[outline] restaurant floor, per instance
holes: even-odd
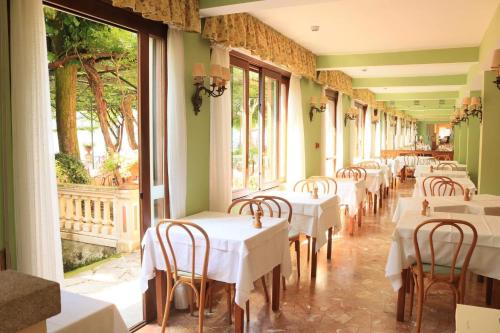
[[[295,254],[292,250],[292,260],[294,267],[293,277],[287,284],[287,290],[282,293],[280,313],[274,313],[265,301],[260,281],[255,282],[256,288],[252,294],[250,302],[250,323],[246,328],[247,332],[306,332],[363,333],[414,332],[415,310],[410,321],[407,302],[405,322],[397,322],[395,313],[397,295],[385,277],[384,270],[394,224],[390,220],[399,196],[410,196],[414,183],[410,180],[399,186],[398,191],[391,191],[389,198],[380,212],[375,215],[368,213],[360,230],[352,237],[343,231],[334,238],[332,262],[326,261],[326,246],[322,248],[318,258],[318,268],[316,280],[311,282],[306,257],[306,245],[304,240],[301,257],[302,261],[300,283],[297,283],[295,267]],[[453,303],[451,291],[437,286],[430,294],[424,306],[422,333],[436,333],[455,332]],[[233,327],[228,324],[225,293],[221,290],[214,304],[213,314],[207,316],[205,322],[205,332],[231,332]],[[196,332],[197,319],[184,312],[174,312],[170,318],[168,332]],[[476,282],[476,276],[469,276],[467,288],[466,304],[484,306],[485,284]],[[142,333],[160,332],[160,326],[151,324],[138,331]]]

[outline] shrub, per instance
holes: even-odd
[[[77,158],[71,155],[63,153],[59,153],[55,155],[56,163],[56,174],[58,182],[62,183],[85,184],[90,184],[90,177],[82,162]]]

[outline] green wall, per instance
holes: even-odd
[[[479,189],[480,193],[485,193],[489,194],[500,195],[500,178],[498,173],[500,164],[500,151],[499,147],[500,139],[500,133],[499,129],[500,119],[500,91],[493,83],[497,73],[493,71],[489,71],[484,74],[483,120],[480,143],[479,181]]]
[[[302,78],[301,83],[302,104],[303,110],[304,134],[305,160],[305,171],[306,177],[321,175],[321,148],[316,148],[316,143],[321,144],[321,140],[322,114],[317,114],[315,111],[312,123],[309,118],[310,102],[311,97],[315,96],[319,99],[322,93],[322,86],[319,85],[308,79]]]
[[[470,118],[467,128],[468,132],[467,141],[467,153],[465,159],[465,163],[469,172],[471,180],[476,184],[478,184],[479,160],[480,136],[480,123],[479,119],[475,118]]]
[[[344,126],[344,119],[341,124],[337,124],[337,126],[343,126],[343,139],[344,167],[350,166],[353,163],[350,148],[350,137],[351,123],[355,123],[353,121],[349,121],[347,126]],[[351,97],[343,93],[342,103],[343,113],[346,114],[349,110],[351,106]]]
[[[209,206],[209,174],[210,118],[210,103],[208,98],[204,97],[200,113],[195,117],[191,101],[191,97],[194,91],[194,87],[192,83],[192,67],[194,63],[203,63],[205,68],[209,68],[210,60],[210,45],[208,41],[202,38],[200,34],[192,33],[184,33],[185,71],[185,82],[187,117],[187,196],[186,211],[188,215],[204,210],[208,210]]]

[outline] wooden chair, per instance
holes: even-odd
[[[458,169],[455,163],[449,162],[441,162],[437,165],[436,169],[439,170],[449,170],[454,171],[458,170]]]
[[[419,159],[417,155],[404,155],[404,165],[402,170],[404,173],[404,179],[408,178],[409,177],[414,177],[415,170],[415,166],[419,164]]]
[[[413,240],[415,251],[416,262],[410,269],[413,280],[410,292],[410,318],[413,307],[414,290],[416,289],[417,297],[416,332],[419,333],[421,329],[423,306],[426,297],[431,287],[435,284],[439,283],[448,285],[453,292],[454,304],[464,304],[466,277],[469,263],[477,242],[477,232],[474,226],[468,222],[459,220],[447,219],[432,219],[423,222],[417,226],[413,234]],[[449,228],[458,232],[460,237],[450,261],[452,265],[446,266],[437,264],[434,245],[434,234],[440,227],[448,227],[446,232],[449,232]],[[436,224],[431,230],[428,237],[430,250],[430,263],[422,259],[418,238],[418,232],[425,226],[432,225]],[[459,256],[462,250],[464,238],[464,233],[462,226],[468,227],[472,232],[472,239],[461,266],[458,260]]]
[[[457,189],[461,189],[461,195],[464,195],[465,193],[464,187],[459,183],[455,181],[451,180],[442,179],[434,182],[431,186],[431,195],[434,196],[452,196],[457,195]]]
[[[189,287],[190,295],[190,305],[191,313],[193,312],[192,299],[193,293],[199,310],[198,322],[198,333],[203,332],[203,325],[207,288],[211,281],[207,277],[207,273],[210,245],[209,237],[203,228],[191,222],[174,220],[161,220],[156,227],[156,234],[159,241],[164,259],[166,264],[167,273],[167,287],[165,311],[163,318],[161,332],[165,332],[167,322],[169,317],[171,304],[174,296],[175,290],[181,284]],[[179,228],[187,234],[191,242],[191,267],[189,272],[178,270],[176,253],[172,245],[171,231],[174,227]],[[194,231],[202,235],[202,248],[203,250],[202,269],[200,274],[195,271],[197,257],[196,256],[197,241],[199,236],[195,238]],[[165,237],[168,247],[168,254],[164,242],[162,233]],[[160,228],[165,225],[163,232]]]
[[[254,199],[262,200],[262,202],[266,202],[274,208],[273,210],[279,218],[286,214],[288,223],[291,224],[293,213],[292,207],[291,203],[287,200],[283,198],[278,196],[259,195],[254,197]],[[290,230],[288,234],[290,245],[294,244],[296,254],[297,262],[297,272],[298,282],[300,279],[300,233],[294,230]],[[286,282],[284,277],[282,277],[283,288],[286,289]],[[286,209],[284,211],[281,206],[284,205]]]
[[[268,216],[273,218],[273,210],[270,204],[261,200],[254,198],[244,198],[233,201],[227,209],[227,213],[232,213],[233,208],[239,208],[237,213],[240,215],[244,214],[248,214],[249,211],[252,216],[256,210],[260,211],[262,214],[262,216],[265,216],[265,208],[267,208]],[[269,303],[270,300],[265,278],[266,277],[262,276],[261,280],[263,287],[266,303]],[[249,300],[246,303],[246,317],[248,323],[249,319]],[[232,305],[229,308],[229,322],[232,322],[231,315],[232,317]],[[227,290],[230,295],[231,292],[231,285],[229,285]]]
[[[435,155],[435,157],[437,160],[444,161],[448,161],[450,160],[450,156],[446,154],[441,154],[443,155]]]
[[[419,159],[418,164],[419,165],[435,165],[439,163],[439,162],[436,158],[432,157],[432,158]]]
[[[424,195],[424,196],[431,195],[432,195],[432,188],[435,182],[440,180],[451,181],[451,178],[443,176],[429,176],[425,178],[424,178],[422,182],[422,187]],[[429,193],[428,194],[427,189],[429,189]]]
[[[336,173],[336,178],[339,179],[360,179],[362,176],[361,171],[351,167],[346,167],[348,168],[343,168],[339,169]]]
[[[326,185],[326,193],[336,195],[338,186],[336,180],[333,178],[325,176],[313,176],[309,178],[309,179],[322,182]]]
[[[319,194],[325,194],[329,193],[329,183],[321,179],[302,179],[304,180],[300,180],[294,185],[293,190],[295,192],[309,192],[313,191],[314,188],[317,188]]]
[[[352,166],[348,168],[355,170],[356,171],[357,171],[360,176],[359,179],[361,179],[366,180],[367,176],[367,172],[365,168],[357,166]]]
[[[366,169],[379,169],[381,168],[380,163],[379,163],[376,161],[364,161],[356,164],[356,167],[360,167]]]

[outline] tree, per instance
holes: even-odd
[[[76,113],[81,110],[84,117],[89,118],[93,116],[88,112],[88,99],[90,93],[93,97],[99,125],[108,151],[115,152],[120,150],[125,126],[131,149],[137,149],[134,126],[137,122],[132,111],[135,106],[137,71],[137,42],[135,34],[124,30],[75,16],[46,7],[45,16],[48,46],[49,67],[54,84],[52,85],[55,98],[55,114],[60,152],[79,157]]]

